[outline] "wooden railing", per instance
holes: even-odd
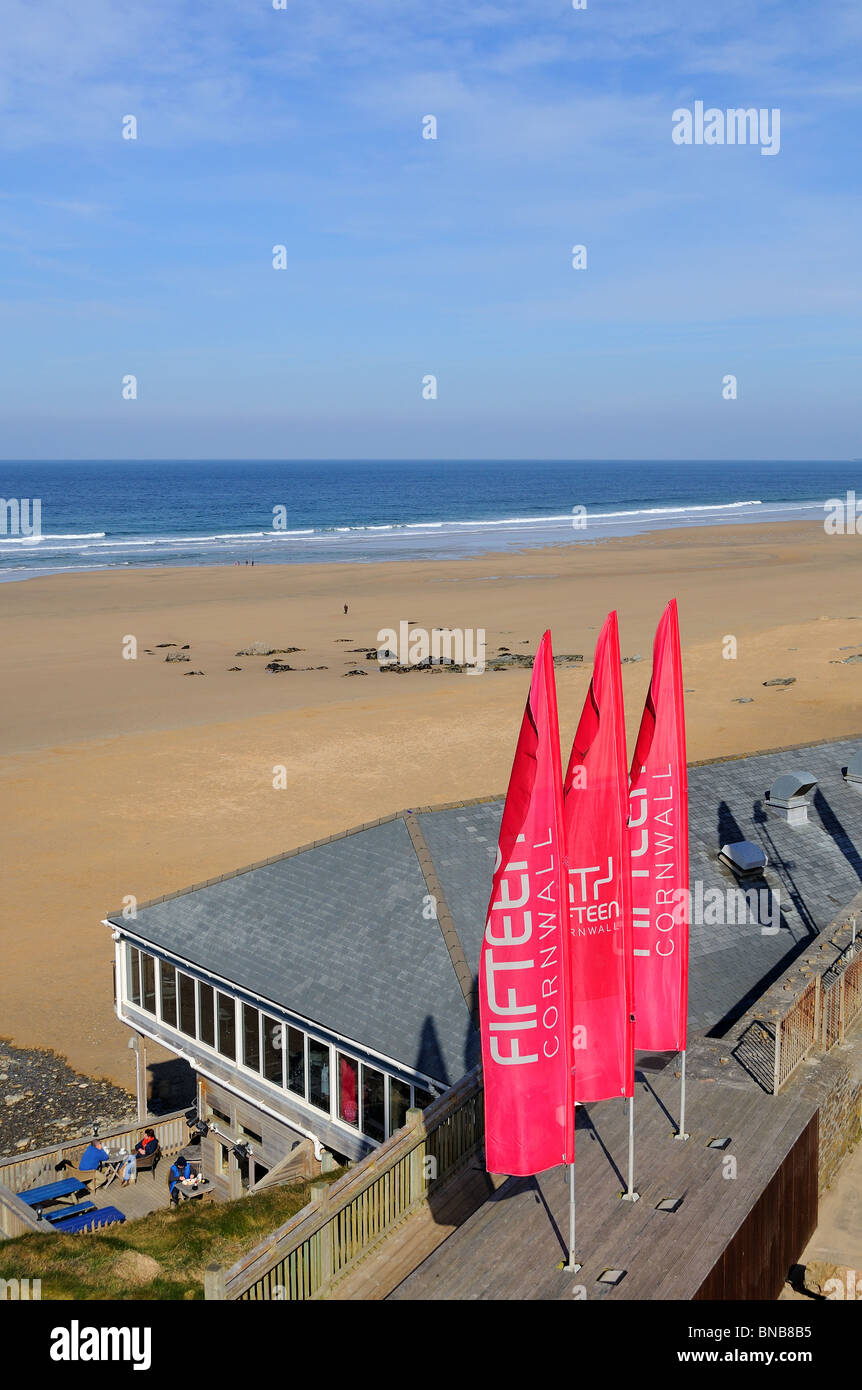
[[[335,1281],[375,1247],[394,1227],[432,1198],[436,1187],[454,1175],[479,1149],[483,1136],[481,1073],[478,1067],[426,1109],[408,1111],[408,1124],[337,1182],[312,1184],[312,1200],[301,1212],[226,1270],[212,1265],[205,1273],[207,1299],[298,1301],[325,1297]]]
[[[75,1164],[92,1139],[90,1135],[29,1152],[19,1156],[0,1158],[0,1235],[7,1236],[25,1233],[17,1228],[20,1223],[20,1203],[9,1204],[3,1193],[15,1194],[57,1179],[56,1165],[66,1158]],[[188,1142],[189,1132],[184,1109],[159,1118],[150,1117],[142,1124],[137,1122],[101,1133],[100,1141],[117,1141],[120,1146],[132,1149],[146,1126],[152,1128],[166,1157],[173,1157]],[[44,1231],[45,1223],[39,1223],[39,1229]]]
[[[857,954],[854,950],[854,956],[843,975],[845,1028],[851,1026],[862,1012],[862,954]]]
[[[48,1223],[40,1222],[29,1206],[7,1186],[0,1182],[0,1238],[10,1238],[36,1231],[43,1232]]]
[[[854,941],[829,967],[822,976],[818,975],[776,1023],[774,1060],[773,1093],[776,1094],[812,1050],[827,1051],[844,1041],[845,1033],[862,1013],[862,951]]]
[[[825,1051],[844,1041],[845,1032],[855,1021],[862,1011],[862,955],[854,942],[833,965],[823,978],[822,1037],[822,1046]]]
[[[819,1042],[820,1028],[821,981],[818,975],[782,1017],[777,1020],[775,1027],[775,1040],[773,1094],[778,1094],[781,1087],[795,1071],[811,1050]]]

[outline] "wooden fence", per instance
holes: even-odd
[[[0,1158],[0,1236],[7,1237],[26,1233],[34,1227],[25,1220],[22,1208],[28,1209],[14,1195],[57,1179],[56,1165],[66,1158],[75,1164],[93,1136],[86,1136],[29,1152],[19,1156]],[[133,1148],[145,1127],[153,1128],[164,1156],[171,1158],[188,1142],[189,1132],[184,1109],[159,1118],[150,1117],[142,1124],[137,1122],[99,1134],[100,1141],[117,1141],[118,1145]],[[47,1223],[40,1222],[37,1229],[44,1231]]]
[[[773,1090],[775,1095],[813,1049],[827,1051],[844,1041],[845,1033],[862,1013],[862,952],[854,942],[822,975],[816,977],[775,1025],[775,1040]]]
[[[845,1031],[852,1026],[862,1010],[862,954],[858,954],[854,943],[823,977],[823,1010],[822,1046],[825,1051],[844,1041]]]
[[[312,1187],[312,1200],[301,1212],[226,1270],[214,1265],[205,1272],[207,1299],[302,1301],[326,1296],[334,1282],[374,1248],[392,1229],[427,1202],[433,1202],[435,1189],[464,1166],[480,1147],[483,1139],[483,1109],[480,1071],[478,1067],[426,1109],[408,1111],[408,1124],[335,1183],[316,1182]]]
[[[790,1077],[819,1040],[820,1029],[821,981],[819,975],[807,987],[782,1018],[778,1019],[775,1026],[775,1040],[773,1093],[777,1095],[781,1087]]]

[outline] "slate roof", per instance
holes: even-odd
[[[403,820],[399,818],[139,909],[133,927],[135,935],[309,1020],[448,1085],[454,1082],[479,1059],[474,1043],[465,1049],[470,1020],[439,926],[422,913],[428,891]],[[118,914],[108,920],[129,930],[131,925]]]
[[[479,1059],[478,1041],[438,923],[427,911],[428,888],[402,816],[139,908],[134,934],[334,1032],[444,1083],[453,1083]],[[734,876],[715,857],[723,842],[746,839],[762,844],[771,863],[756,885],[781,892],[781,922],[778,934],[763,934],[759,925],[690,926],[690,1032],[723,1032],[862,887],[862,797],[843,781],[842,770],[860,744],[845,741],[694,766],[689,769],[691,882],[701,881],[704,889],[736,887]],[[416,821],[427,845],[471,970],[476,973],[503,803],[499,800],[417,812]],[[792,828],[767,809],[763,795],[779,773],[800,768],[819,779],[806,826]],[[118,913],[109,919],[122,929],[130,926]]]

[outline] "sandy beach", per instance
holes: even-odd
[[[695,760],[862,732],[862,659],[862,557],[862,545],[813,523],[690,530],[454,562],[123,570],[48,577],[0,587],[0,640],[3,650],[0,755],[5,876],[0,993],[0,1034],[25,1047],[51,1047],[84,1072],[132,1088],[134,1061],[112,1012],[112,942],[100,919],[130,895],[144,901],[397,809],[501,792],[505,787],[529,678],[526,669],[466,674],[418,672],[382,675],[365,657],[381,630],[411,619],[421,626],[484,629],[489,659],[502,648],[529,654],[548,625],[558,654],[583,654],[585,664],[557,672],[565,755],[588,684],[594,639],[609,608],[619,609],[623,658],[624,678],[630,747],[649,678],[653,628],[667,599],[678,597],[687,695],[689,758]],[[256,641],[275,649],[300,648],[282,660],[310,669],[271,674],[266,656],[236,656]],[[723,655],[729,635],[737,640],[736,660]],[[187,645],[188,662],[163,659]],[[774,678],[794,678],[791,686],[764,686]],[[137,658],[124,658],[132,637]]]

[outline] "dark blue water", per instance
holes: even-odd
[[[0,497],[18,502],[25,524],[33,522],[32,504],[39,499],[39,523],[33,536],[14,531],[14,507],[0,514],[0,577],[15,578],[52,571],[132,566],[338,561],[448,557],[547,544],[575,544],[652,529],[722,523],[823,518],[825,502],[855,489],[862,495],[862,463],[510,462],[159,462],[0,462]]]

